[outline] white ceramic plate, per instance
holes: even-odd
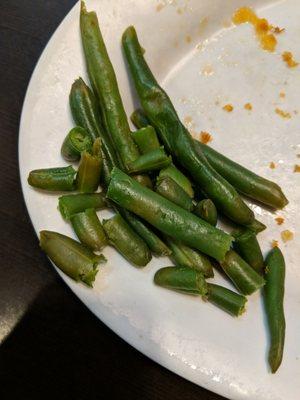
[[[278,240],[286,257],[287,267],[285,306],[287,323],[286,344],[283,364],[275,377],[269,373],[266,360],[268,341],[260,294],[249,297],[247,311],[240,319],[234,319],[213,306],[200,300],[168,291],[154,286],[152,280],[157,268],[171,264],[167,259],[155,259],[143,270],[134,269],[110,247],[104,251],[109,261],[97,277],[93,290],[62,277],[81,300],[107,325],[130,344],[157,362],[187,379],[231,399],[274,400],[297,400],[300,395],[300,328],[299,307],[300,303],[299,174],[293,172],[294,165],[299,163],[300,81],[299,68],[289,69],[281,59],[281,52],[291,49],[296,59],[300,61],[300,5],[298,0],[277,1],[171,0],[90,0],[86,6],[97,11],[106,43],[117,74],[120,88],[128,115],[135,107],[120,46],[121,33],[130,23],[135,25],[153,71],[170,95],[180,115],[194,132],[207,131],[213,135],[212,146],[258,173],[280,183],[291,203],[282,211],[274,213],[250,202],[260,220],[268,226],[268,230],[259,235],[264,253],[269,249],[271,240]],[[64,20],[45,49],[32,77],[25,100],[20,129],[19,155],[23,192],[30,216],[36,231],[43,229],[55,230],[73,236],[72,229],[62,219],[57,209],[57,195],[50,195],[34,190],[27,185],[26,178],[31,169],[61,165],[65,164],[60,155],[60,147],[65,134],[73,126],[68,104],[68,95],[73,80],[79,76],[86,77],[79,32],[79,3]],[[278,38],[278,46],[274,53],[265,52],[259,46],[251,26],[230,27],[230,18],[234,10],[246,3],[255,7],[259,15],[266,17],[271,23],[287,29]],[[286,243],[281,242],[280,233],[286,229],[294,232],[294,239]],[[291,113],[291,119],[284,119],[274,112],[276,107]],[[234,107],[233,112],[227,114],[221,107],[230,102]],[[278,226],[274,219],[277,215],[285,218],[284,225]],[[245,111],[244,106],[249,101],[253,106],[253,111]],[[268,167],[272,160],[276,165],[275,170]],[[216,280],[231,287],[218,276]],[[280,91],[286,93],[284,98],[279,96]]]

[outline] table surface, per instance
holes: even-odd
[[[168,400],[185,399],[222,400],[220,397],[181,378],[148,359],[118,337],[96,318],[73,294],[56,273],[40,250],[23,201],[18,172],[18,129],[23,100],[30,77],[39,56],[57,26],[76,1],[72,0],[7,0],[1,2],[0,19],[0,147],[2,151],[0,159],[0,249],[1,261],[0,284],[0,399],[44,399],[56,396],[60,399],[80,399],[118,398]]]

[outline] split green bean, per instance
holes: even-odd
[[[76,183],[78,191],[85,193],[91,193],[96,191],[99,185],[101,173],[103,162],[101,150],[101,143],[100,138],[97,138],[94,143],[93,146],[92,154],[85,151],[82,153],[77,175],[77,181]]]
[[[44,169],[40,169],[34,170],[29,173],[28,180],[29,185],[39,189],[50,191],[71,191],[75,190],[75,179],[76,173],[75,169],[71,166],[61,167]]]

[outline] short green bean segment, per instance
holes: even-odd
[[[71,216],[77,213],[84,212],[87,208],[101,209],[106,208],[107,204],[104,193],[91,193],[89,194],[80,194],[66,195],[59,197],[59,203],[58,207],[61,214],[64,219],[69,220]]]
[[[77,177],[76,185],[78,190],[83,193],[91,193],[96,191],[99,185],[103,162],[101,150],[101,143],[99,138],[97,138],[94,143],[93,147],[92,154],[85,151],[81,154],[81,158],[78,170]]]
[[[150,151],[140,156],[134,161],[130,163],[128,168],[130,173],[140,173],[154,171],[164,168],[170,164],[172,160],[170,156],[167,155],[162,147],[155,149]]]
[[[65,139],[62,145],[61,152],[64,159],[68,161],[76,161],[80,160],[81,152],[86,151],[91,152],[92,148],[92,139],[88,132],[83,128],[77,126],[70,130]]]
[[[169,178],[173,180],[175,182],[188,194],[190,198],[194,198],[194,191],[192,187],[191,181],[178,169],[172,164],[165,168],[160,171],[157,181],[158,180],[159,181],[165,178]]]
[[[255,233],[249,230],[240,230],[242,231],[237,231],[232,235],[235,237],[234,246],[235,251],[256,271],[259,273],[263,273],[264,262],[262,253]]]
[[[151,258],[151,253],[148,247],[144,241],[137,235],[123,218],[120,214],[116,214],[115,216],[108,220],[103,220],[103,226],[106,234],[108,238],[110,244],[116,248],[128,261],[138,267],[144,267],[150,262]]]
[[[107,239],[104,230],[100,221],[96,213],[95,209],[89,208],[82,212],[72,215],[71,220],[72,226],[75,232],[81,243],[87,246],[92,250],[96,251],[100,251],[107,243]]]
[[[107,192],[107,197],[122,207],[138,215],[163,233],[181,241],[190,247],[195,248],[210,256],[219,260],[223,260],[230,247],[233,238],[224,232],[210,225],[193,214],[187,211],[147,188],[141,185],[129,176],[118,169],[114,168],[111,174],[111,180]]]
[[[133,175],[132,178],[134,179],[142,185],[146,187],[147,187],[152,190],[153,188],[153,184],[151,178],[147,175],[143,175],[139,174],[137,175]]]
[[[71,166],[61,167],[44,169],[40,169],[34,170],[29,173],[28,180],[29,185],[39,189],[50,191],[71,191],[75,190],[75,179],[76,173],[75,169]]]
[[[156,133],[154,129],[151,125],[142,128],[132,133],[133,138],[141,153],[144,154],[148,153],[150,151],[160,148],[160,144]]]
[[[245,310],[245,306],[248,299],[244,296],[234,292],[224,287],[214,284],[208,283],[208,287],[207,300],[220,308],[225,311],[234,316],[240,316]]]
[[[99,256],[95,254],[85,246],[71,238],[56,232],[44,230],[40,232],[40,245],[42,249],[58,268],[64,272],[67,275],[76,281],[81,281],[85,283],[89,286],[93,286],[93,282],[98,271],[97,265],[106,261],[105,257],[102,255]]]
[[[166,178],[158,180],[155,190],[158,194],[166,198],[181,207],[188,211],[192,211],[194,206],[192,200],[186,192],[174,181],[170,178],[166,177]]]
[[[284,301],[285,266],[283,254],[277,246],[271,250],[267,256],[266,261],[265,277],[266,283],[264,290],[264,299],[270,335],[270,344],[268,360],[272,373],[276,372],[281,364],[283,356],[285,336],[285,328],[286,328],[283,303]]]
[[[210,224],[214,226],[216,226],[217,222],[217,210],[213,202],[209,199],[204,199],[200,201],[199,201],[195,207],[194,209],[194,213],[204,220]]]

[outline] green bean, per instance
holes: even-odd
[[[92,140],[88,132],[83,128],[76,126],[70,130],[63,142],[61,149],[61,153],[64,159],[68,161],[76,161],[80,160],[81,152],[86,151],[92,151]]]
[[[283,355],[285,336],[285,320],[283,304],[284,298],[285,265],[284,258],[279,248],[275,246],[269,253],[266,259],[266,266],[265,275],[266,283],[264,292],[265,308],[267,316],[270,336],[270,345],[268,358],[272,373],[275,373],[278,369],[282,361]]]
[[[173,261],[176,266],[191,268],[197,270],[202,273],[206,278],[210,278],[214,276],[212,265],[210,259],[205,255],[195,250],[188,247],[182,243],[173,239],[169,237],[166,237],[166,241],[168,246],[171,250],[172,254],[170,256],[171,260]]]
[[[165,244],[152,230],[147,227],[145,223],[141,221],[138,217],[134,215],[130,212],[120,207],[118,210],[122,216],[132,228],[145,242],[153,254],[157,256],[167,256],[171,254],[170,250]]]
[[[288,201],[279,186],[275,183],[255,174],[246,168],[231,160],[210,147],[198,141],[195,141],[197,149],[203,152],[208,161],[217,172],[221,175],[241,193],[255,200],[274,208],[282,208],[288,204]]]
[[[77,175],[77,189],[81,192],[86,193],[90,193],[96,191],[99,185],[103,161],[102,157],[101,148],[101,143],[100,138],[97,138],[93,145],[92,155],[86,151],[82,153]]]
[[[247,300],[245,296],[238,294],[224,287],[214,284],[208,283],[208,287],[207,300],[220,308],[225,311],[234,316],[239,316],[245,311],[245,307]]]
[[[241,230],[237,231],[232,234],[235,238],[234,247],[235,251],[258,273],[262,273],[264,265],[263,256],[255,233],[247,229],[248,230]]]
[[[149,176],[147,175],[143,175],[139,174],[137,175],[133,175],[132,177],[138,182],[142,185],[149,188],[149,189],[153,189],[153,185],[151,180]]]
[[[108,220],[103,220],[103,227],[111,245],[115,247],[128,261],[136,266],[141,267],[146,266],[150,262],[151,258],[151,253],[145,242],[137,235],[122,217],[120,214],[116,214],[115,216]]]
[[[137,109],[131,114],[130,118],[132,122],[138,130],[149,125],[151,125],[149,120],[141,109]]]
[[[83,1],[81,7],[80,21],[81,35],[87,67],[91,81],[97,93],[104,116],[104,123],[107,131],[111,135],[114,145],[122,159],[125,167],[128,168],[131,163],[139,156],[139,152],[131,136],[129,125],[121,98],[114,70],[108,55],[100,30],[97,17],[95,12],[87,12]]]
[[[96,255],[86,247],[73,239],[58,233],[44,230],[40,232],[40,245],[42,249],[56,266],[67,275],[76,281],[81,281],[85,283],[89,286],[92,286],[98,271],[97,265],[106,261],[105,257],[102,255]]]
[[[111,175],[111,180],[107,192],[107,197],[122,207],[136,214],[165,234],[181,241],[193,248],[200,250],[218,260],[223,260],[233,240],[231,236],[201,220],[197,217],[149,189],[144,187],[127,175],[118,169],[114,168]]]
[[[159,148],[160,146],[156,133],[153,127],[149,125],[147,126],[142,128],[132,133],[133,138],[141,153],[144,154],[148,152]]]
[[[71,220],[72,226],[75,232],[81,243],[82,243],[91,249],[97,251],[101,250],[107,243],[107,239],[103,228],[101,223],[98,218],[95,209],[91,208],[82,212],[72,215]]]
[[[182,267],[166,267],[159,269],[155,274],[154,279],[154,283],[165,288],[175,290],[180,292],[203,296],[204,298],[207,294],[207,284],[202,274],[198,270]]]
[[[190,181],[185,175],[172,164],[168,166],[168,167],[161,170],[158,177],[158,180],[161,180],[165,178],[170,178],[174,181],[192,198],[194,197],[194,193],[191,182]]]
[[[244,295],[249,295],[253,293],[265,285],[265,280],[244,261],[239,255],[232,250],[229,250],[227,253],[224,261],[220,262],[221,266],[224,271],[234,284],[240,292]]]
[[[76,172],[72,166],[68,166],[66,167],[61,167],[44,169],[40,169],[34,170],[29,173],[28,180],[29,185],[39,189],[50,191],[71,191],[75,190],[75,178]]]
[[[191,175],[193,179],[202,189],[208,198],[212,200],[218,209],[235,222],[243,225],[251,223],[254,219],[254,215],[252,211],[243,201],[235,189],[220,175],[212,168],[201,150],[197,148],[191,135],[180,121],[178,116],[168,96],[158,84],[144,59],[137,37],[134,27],[130,27],[123,33],[123,46],[129,66],[142,106],[151,122],[151,125],[155,127],[165,147],[181,164]]]
[[[204,199],[197,203],[197,204],[194,209],[194,213],[204,220],[208,222],[210,224],[214,226],[216,226],[217,222],[217,210],[213,202],[209,199]]]
[[[96,210],[105,208],[107,205],[104,193],[93,193],[91,194],[82,194],[66,195],[59,197],[59,205],[58,207],[61,214],[64,219],[69,220],[73,215],[84,211],[89,208],[93,208]]]
[[[265,230],[266,229],[266,225],[259,221],[255,219],[254,219],[251,224],[245,225],[245,227],[257,234]]]
[[[157,182],[155,190],[158,194],[166,198],[181,207],[188,211],[192,211],[194,206],[192,200],[186,192],[174,181],[170,178],[166,177],[167,178],[159,179]]]
[[[138,157],[135,161],[131,162],[128,166],[130,173],[139,173],[152,171],[159,170],[167,166],[172,162],[171,157],[167,155],[162,147],[150,151]]]

